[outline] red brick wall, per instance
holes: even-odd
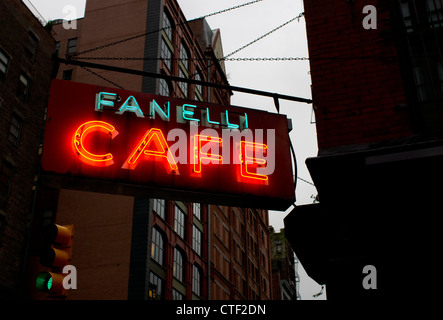
[[[55,50],[55,41],[28,9],[21,1],[4,0],[0,1],[0,47],[10,58],[5,78],[0,81],[0,171],[4,160],[15,168],[9,195],[2,192],[0,196],[0,218],[2,222],[0,233],[0,301],[3,293],[9,291],[9,298],[18,293],[23,282],[23,263],[25,262],[26,240],[28,233],[28,225],[32,217],[34,190],[34,179],[37,175],[40,158],[39,151],[44,125],[44,118],[53,66],[51,56]],[[13,113],[23,120],[18,145],[12,144],[8,139]],[[30,84],[27,100],[24,104],[17,96],[17,88],[21,72],[29,76]],[[29,43],[29,34],[30,30],[39,38],[35,59],[28,59],[24,49]]]
[[[243,209],[223,206],[210,205],[211,223],[211,300],[221,300],[225,299],[236,300],[240,299],[255,300],[267,300],[271,299],[272,290],[271,285],[270,245],[269,241],[268,214],[266,210]]]
[[[396,45],[391,33],[391,19],[389,9],[384,1],[357,0],[353,1],[337,0],[330,1],[310,0],[305,2],[305,12],[312,81],[312,95],[314,101],[318,139],[318,144],[320,151],[341,146],[365,144],[411,136],[411,126],[408,110],[397,106],[407,105],[398,61]],[[364,5],[374,5],[377,10],[377,29],[366,30],[361,23],[365,16],[362,12]],[[392,57],[390,61],[379,57]]]
[[[115,1],[93,0],[87,2],[85,17],[77,21],[77,29],[64,29],[62,24],[56,24],[54,28],[56,38],[61,44],[60,58],[66,58],[66,47],[68,39],[78,37],[77,48],[77,53],[128,38],[142,34],[146,32],[146,19],[148,0]],[[80,55],[79,57],[143,57],[145,42],[145,36],[124,43],[93,51],[89,53]],[[112,72],[107,72],[94,69],[92,71],[100,74],[109,80],[128,90],[141,91],[141,77],[132,75]],[[61,79],[64,70],[73,69],[73,80],[78,82],[108,86],[113,86],[109,83],[82,68],[61,64],[57,78]],[[143,70],[143,60],[110,60],[86,60],[90,62],[138,70]]]

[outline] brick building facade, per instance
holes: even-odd
[[[287,234],[292,246],[308,274],[318,282],[326,285],[328,300],[413,298],[424,294],[432,294],[437,274],[434,261],[440,240],[435,213],[440,211],[439,195],[441,191],[440,184],[443,173],[441,168],[443,115],[442,22],[443,14],[441,1],[362,1],[315,1],[305,1],[305,12],[312,80],[312,92],[315,111],[319,150],[317,157],[308,159],[306,163],[319,193],[320,203],[297,207],[285,219]],[[367,14],[362,11],[369,4],[376,9],[377,28],[367,29],[362,23]],[[370,275],[364,272],[366,266],[374,266],[378,273]],[[363,283],[371,277],[372,285],[365,289]]]
[[[51,57],[55,50],[55,41],[50,32],[48,32],[21,1],[7,0],[0,2],[0,167],[0,298],[17,298],[23,296],[24,276],[24,266],[26,262],[27,242],[29,235],[29,225],[32,220],[35,191],[35,182],[38,176],[46,106],[53,67]]]
[[[267,210],[261,210],[210,205],[211,215],[211,298],[218,300],[268,300],[272,299],[271,282],[270,247],[268,226],[269,222]]]

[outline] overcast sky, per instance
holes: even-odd
[[[224,54],[226,55],[242,47],[297,16],[303,11],[303,0],[263,0],[247,6],[206,18],[212,29],[220,29]],[[226,67],[229,81],[231,85],[311,99],[309,67],[309,61],[226,61]],[[235,54],[230,58],[271,58],[308,57],[305,22],[303,18],[292,22]],[[280,101],[280,112],[292,120],[293,129],[290,135],[296,153],[298,177],[313,182],[305,165],[305,158],[317,156],[317,145],[315,125],[310,121],[315,121],[312,114],[312,105],[288,101]],[[177,0],[185,16],[188,20],[253,1],[249,0]],[[86,0],[24,0],[24,2],[31,2],[45,20],[63,19],[68,15],[62,11],[66,5],[75,6],[77,17],[83,17]],[[235,92],[230,103],[234,105],[276,112],[273,99]],[[311,185],[298,179],[296,191],[296,205],[312,203],[317,190]],[[303,269],[299,270],[302,280],[302,296],[307,299],[321,290],[320,286],[306,279]],[[283,218],[292,210],[292,206],[287,212],[270,211],[269,217],[271,225],[278,231],[284,227]]]

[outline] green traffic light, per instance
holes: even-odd
[[[36,289],[42,292],[49,292],[52,286],[53,280],[51,275],[47,272],[43,272],[39,274],[36,280]]]
[[[48,291],[51,289],[53,281],[52,277],[51,276],[47,282],[47,287]]]

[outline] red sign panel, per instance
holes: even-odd
[[[200,201],[239,206],[284,210],[295,201],[294,186],[287,121],[286,116],[251,109],[198,102],[67,81],[54,80],[51,88],[43,152],[43,168],[44,172],[117,183],[144,186],[154,192],[167,190],[168,198],[178,197],[197,196]]]

